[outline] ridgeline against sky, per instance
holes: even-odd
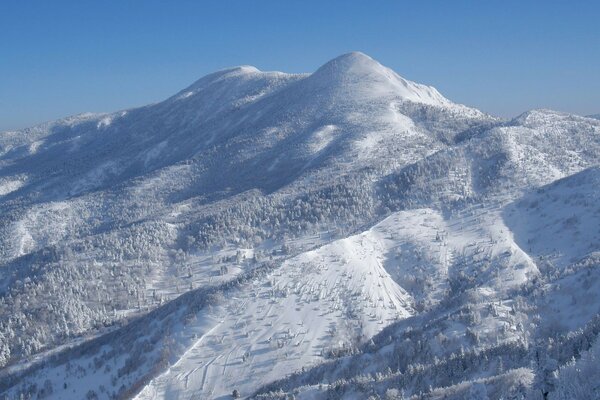
[[[251,2],[215,1],[166,3],[158,1],[127,3],[114,0],[97,4],[61,1],[1,2],[0,7],[0,131],[31,126],[37,123],[83,112],[107,112],[159,101],[206,73],[235,65],[252,64],[263,70],[313,72],[325,61],[345,52],[359,50],[371,55],[409,79],[434,86],[451,99],[502,117],[513,117],[528,109],[547,108],[584,115],[599,113],[600,103],[600,32],[597,22],[600,18],[600,3],[592,1],[568,2],[516,1],[490,3],[454,2],[386,2],[375,5],[351,0],[344,3],[308,1],[294,3],[273,1]]]

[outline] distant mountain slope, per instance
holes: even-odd
[[[268,399],[293,393],[314,399],[356,396],[430,393],[433,398],[487,392],[494,398],[554,389],[542,382],[556,371],[571,371],[567,363],[597,337],[596,304],[580,307],[598,286],[597,175],[600,159],[600,120],[545,110],[533,110],[507,121],[449,101],[432,87],[408,81],[363,53],[349,53],[330,61],[311,74],[286,74],[242,66],[210,74],[161,103],[109,114],[84,114],[20,131],[0,133],[0,368],[0,397],[67,398],[225,398],[236,388],[246,398],[256,391]],[[535,356],[531,344],[554,356],[553,362]],[[555,338],[566,351],[556,355],[549,350]]]

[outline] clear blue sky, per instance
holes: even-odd
[[[47,120],[87,111],[113,111],[162,100],[206,74],[221,68],[248,63],[264,70],[280,70],[288,72],[311,72],[330,59],[353,50],[363,51],[409,79],[435,86],[448,98],[500,116],[513,116],[528,109],[544,107],[582,114],[600,113],[600,1],[350,1],[252,1],[176,1],[0,0],[0,130],[24,127]]]

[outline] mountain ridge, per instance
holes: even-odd
[[[594,305],[577,307],[597,286],[597,213],[595,181],[600,160],[600,123],[592,119],[548,110],[531,110],[507,122],[446,99],[433,88],[406,80],[363,53],[349,53],[332,60],[310,75],[262,71],[245,65],[209,74],[162,102],[114,113],[73,117],[0,136],[0,397],[50,397],[225,398],[236,388],[245,397],[278,398],[289,395],[322,400],[337,390],[346,398],[403,389],[407,395],[444,391],[460,399],[461,387],[526,397],[538,392],[547,374],[568,370],[569,356],[579,357],[572,341],[584,334],[595,339]],[[528,350],[532,342],[553,356],[556,363],[537,360]],[[551,316],[550,300],[560,303],[559,315],[574,315],[561,322]],[[559,336],[565,354],[552,354],[551,339]],[[442,372],[445,365],[464,365],[453,374]],[[563,288],[573,288],[573,300],[566,301]],[[556,395],[567,388],[549,387]]]

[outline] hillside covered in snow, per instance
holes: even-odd
[[[530,110],[508,121],[450,101],[434,88],[409,81],[360,52],[335,57],[312,74],[286,74],[242,66],[209,74],[163,102],[108,114],[82,114],[19,131],[0,133],[0,399],[228,399],[235,393],[244,398],[273,399],[501,399],[564,399],[597,397],[600,316],[600,120],[547,110]]]

